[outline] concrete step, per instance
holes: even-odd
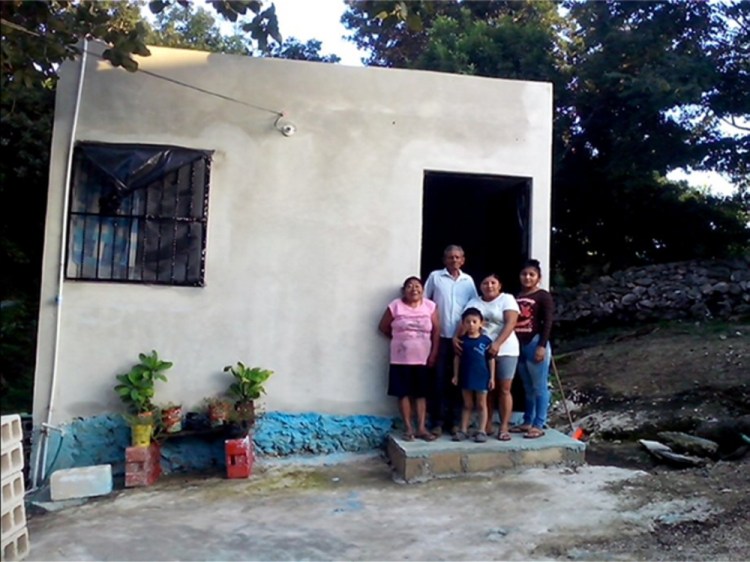
[[[492,434],[485,443],[476,443],[472,440],[454,442],[448,434],[432,442],[419,440],[405,441],[400,433],[392,433],[388,438],[387,453],[393,468],[393,476],[396,481],[410,483],[422,482],[435,478],[453,477],[476,473],[487,473],[522,469],[527,467],[560,465],[577,466],[585,463],[585,444],[553,429],[547,429],[544,436],[534,439],[523,438],[523,434],[512,434],[511,441],[500,442]]]

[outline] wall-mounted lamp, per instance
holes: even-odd
[[[283,135],[288,137],[294,135],[296,132],[296,126],[290,121],[286,117],[284,113],[281,113],[275,122],[275,126]]]

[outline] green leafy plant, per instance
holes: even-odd
[[[235,380],[230,386],[228,391],[231,396],[237,399],[238,402],[247,402],[255,400],[265,393],[265,382],[273,375],[273,371],[256,367],[248,367],[243,363],[238,361],[234,366],[231,365],[224,367],[223,371],[231,373]]]
[[[159,359],[157,352],[153,349],[151,354],[139,353],[139,362],[132,367],[129,372],[116,375],[116,379],[120,382],[114,388],[124,403],[132,413],[140,414],[153,411],[155,407],[152,401],[154,396],[155,380],[168,381],[163,372],[172,367],[173,363]]]

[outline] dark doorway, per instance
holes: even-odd
[[[427,171],[424,177],[422,231],[421,276],[425,280],[431,271],[443,267],[442,256],[444,248],[451,244],[461,245],[466,253],[466,263],[463,269],[472,276],[477,284],[489,273],[497,273],[503,281],[503,291],[516,295],[519,289],[518,276],[521,264],[529,257],[530,203],[531,178],[450,173]],[[520,378],[515,376],[512,388],[514,411],[524,411],[524,393]]]
[[[424,279],[432,270],[442,268],[442,252],[449,243],[462,246],[466,254],[466,264],[463,269],[479,283],[482,277],[490,273],[497,273],[503,281],[503,290],[514,294],[519,290],[518,273],[521,265],[529,254],[530,178],[449,173],[428,171],[424,175],[422,232],[421,275]]]

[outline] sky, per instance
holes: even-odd
[[[363,55],[354,44],[342,38],[349,33],[339,21],[346,8],[344,0],[272,0],[275,5],[281,32],[284,38],[294,37],[304,43],[311,39],[319,40],[322,44],[320,53],[324,55],[335,54],[341,58],[341,64],[353,66],[362,66],[361,59]],[[715,172],[689,172],[679,169],[669,173],[667,177],[671,180],[685,180],[691,185],[698,187],[707,187],[712,193],[720,195],[730,195],[734,190],[733,186],[726,178]]]
[[[322,55],[335,54],[341,58],[341,64],[353,66],[362,66],[360,59],[363,55],[354,44],[341,38],[349,33],[339,21],[346,8],[344,0],[272,0],[275,5],[281,33],[284,38],[294,37],[304,43],[311,39],[319,40],[322,44],[321,51]]]

